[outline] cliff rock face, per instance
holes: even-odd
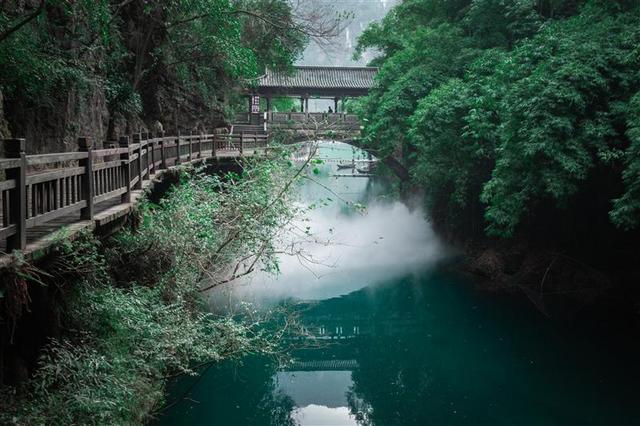
[[[203,100],[189,89],[181,86],[179,81],[154,54],[166,41],[165,16],[162,8],[151,18],[145,14],[145,2],[138,0],[126,3],[114,21],[117,29],[109,36],[119,41],[107,48],[95,42],[90,18],[80,13],[76,14],[68,12],[79,2],[72,0],[64,6],[47,2],[38,19],[23,27],[11,37],[10,42],[23,43],[18,37],[33,34],[43,54],[38,58],[46,64],[48,60],[65,62],[65,66],[76,69],[81,77],[76,80],[70,79],[41,98],[30,99],[22,93],[23,87],[0,94],[0,138],[14,137],[27,138],[27,154],[76,150],[77,137],[90,137],[94,142],[94,146],[99,148],[121,136],[141,131],[156,133],[159,122],[167,133],[205,132],[223,124],[224,118],[219,107]],[[140,97],[141,108],[139,112],[124,111],[108,99],[113,87],[109,85],[110,75],[115,69]],[[40,0],[1,2],[0,13],[16,22],[39,10]],[[29,67],[28,49],[32,47],[27,39],[25,52],[16,51],[15,55]],[[94,42],[93,46],[87,47],[87,40]],[[45,34],[36,36],[36,31]]]
[[[9,129],[9,124],[5,117],[4,110],[4,97],[2,92],[0,89],[0,138],[7,138],[11,137],[11,133]]]
[[[144,126],[154,132],[154,123],[160,122],[167,133],[176,135],[179,131],[182,134],[208,132],[215,128],[224,126],[225,119],[222,110],[216,105],[210,105],[198,95],[181,86],[178,80],[163,65],[154,68],[148,82],[141,87],[144,112]]]
[[[94,85],[87,90],[80,90],[73,88],[60,96],[55,105],[48,107],[32,107],[18,101],[6,103],[5,116],[12,137],[27,138],[27,154],[70,151],[77,149],[76,142],[78,137],[89,137],[96,141],[96,146],[100,145],[99,141],[105,141],[109,114],[103,89]]]

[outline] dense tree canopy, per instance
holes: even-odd
[[[178,87],[200,97],[205,104],[217,104],[237,86],[247,84],[267,68],[286,69],[299,57],[310,35],[297,22],[291,4],[283,0],[146,0],[44,0],[40,2],[8,2],[0,8],[0,88],[7,99],[26,99],[36,106],[53,104],[64,88],[94,85],[104,88],[111,112],[154,115],[153,107],[146,110],[145,96],[161,87]]]
[[[524,0],[406,0],[396,7],[381,23],[370,26],[359,39],[358,54],[371,47],[380,51],[373,63],[380,66],[377,88],[359,106],[365,121],[365,142],[382,148],[384,154],[401,154],[412,168],[413,178],[425,188],[430,206],[449,218],[482,201],[486,231],[491,235],[513,236],[539,204],[551,203],[561,210],[595,177],[617,175],[620,187],[592,188],[610,195],[610,220],[619,228],[630,229],[640,222],[640,121],[638,113],[640,82],[640,8],[634,1]]]

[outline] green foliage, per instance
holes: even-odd
[[[128,290],[102,284],[81,283],[70,301],[69,325],[83,331],[76,336],[54,341],[46,347],[39,361],[39,367],[30,384],[31,400],[19,414],[20,424],[141,424],[148,420],[148,414],[162,403],[165,379],[168,375],[178,373],[195,374],[191,366],[204,362],[215,362],[258,349],[266,353],[273,349],[270,343],[241,323],[228,318],[214,318],[211,314],[197,313],[180,303],[166,304],[158,290],[137,286]]]
[[[373,145],[383,155],[389,155],[394,151],[398,141],[402,141],[409,128],[409,118],[416,109],[418,100],[425,96],[432,90],[447,80],[450,75],[455,75],[460,68],[460,62],[454,58],[462,58],[466,56],[462,52],[466,46],[461,30],[448,24],[443,24],[433,28],[418,29],[406,43],[405,48],[390,56],[381,67],[378,76],[378,85],[365,100],[362,113],[366,119],[364,135],[365,143]],[[452,60],[441,61],[446,57]]]
[[[300,58],[305,47],[308,42],[308,37],[301,32],[294,30],[295,24],[292,12],[292,4],[288,2],[279,0],[240,0],[232,3],[235,10],[252,11],[266,19],[261,19],[248,14],[238,14],[242,27],[242,40],[244,45],[251,49],[257,60],[260,72],[264,72],[265,68],[269,68],[273,70],[285,70],[290,69],[293,63]]]
[[[226,0],[175,0],[156,4],[147,12],[151,15],[160,7],[171,19],[167,34],[168,42],[161,46],[158,59],[168,65],[179,77],[182,85],[197,92],[206,100],[215,104],[221,98],[228,96],[229,82],[233,81],[242,86],[249,84],[268,67],[276,70],[289,68],[302,52],[307,41],[300,33],[294,30],[291,6],[288,2],[280,0],[248,0],[237,2]]]
[[[77,2],[49,1],[46,9],[26,26],[12,34],[0,44],[0,87],[8,98],[23,99],[38,106],[50,106],[67,90],[72,87],[82,90],[98,80],[86,62],[90,57],[99,56],[110,42],[109,34],[106,24],[110,18],[109,5],[107,0],[95,1],[84,0]],[[22,14],[12,15],[5,11],[0,12],[0,31],[6,31],[25,18]],[[91,49],[77,47],[70,43],[70,39],[86,43],[94,39],[100,40],[103,44]],[[63,26],[73,27],[73,34],[60,38],[52,37],[51,31]]]
[[[51,45],[47,40],[47,36],[40,29],[32,32],[20,31],[6,41],[0,44],[0,80],[2,89],[6,96],[10,98],[20,96],[32,103],[43,105],[51,105],[53,100],[57,98],[60,88],[65,88],[74,83],[85,83],[86,76],[82,70],[73,66],[56,47]]]
[[[273,104],[273,110],[279,112],[288,112],[297,111],[299,108],[299,101],[292,98],[287,97],[285,98],[275,98],[272,100]]]
[[[0,86],[6,98],[18,102],[28,101],[29,105],[51,107],[71,88],[82,90],[90,86],[104,89],[111,113],[134,114],[145,113],[141,96],[151,86],[163,85],[174,94],[178,80],[178,92],[197,94],[207,106],[214,106],[226,99],[230,91],[250,84],[265,68],[286,69],[299,57],[307,41],[306,37],[294,28],[291,5],[283,0],[247,0],[240,2],[225,0],[191,0],[111,2],[107,0],[83,0],[73,1],[49,0],[37,17],[0,43]],[[34,11],[20,7],[3,6],[0,10],[0,34],[17,24]]]
[[[262,159],[247,167],[242,175],[230,174],[224,177],[196,173],[183,178],[182,184],[158,205],[148,203],[142,206],[143,219],[138,230],[119,233],[114,250],[110,252],[119,268],[129,272],[124,277],[137,277],[145,283],[163,288],[167,299],[184,298],[196,299],[202,288],[216,285],[221,282],[259,268],[274,272],[279,271],[273,243],[274,237],[298,211],[288,200],[288,192],[283,189],[292,186],[292,167],[277,155],[273,160]],[[127,247],[129,251],[123,252],[121,247]]]
[[[412,0],[399,4],[381,23],[370,26],[360,38],[357,52],[376,47],[381,55],[373,62],[381,66],[377,86],[358,108],[365,125],[365,142],[385,155],[403,153],[412,170],[413,179],[426,189],[428,203],[442,215],[448,216],[484,201],[487,233],[509,237],[516,232],[524,216],[539,204],[550,201],[561,210],[597,171],[609,170],[623,178],[627,189],[622,196],[611,194],[615,201],[610,216],[614,224],[626,229],[636,226],[640,200],[637,157],[637,100],[629,101],[639,89],[640,43],[640,7],[629,2],[576,1],[472,0],[464,1]]]
[[[492,141],[481,137],[481,131],[475,128],[476,124],[487,125],[486,120],[491,117],[474,117],[469,111],[480,106],[482,98],[471,86],[458,79],[452,79],[431,92],[428,96],[421,100],[416,111],[412,117],[413,121],[409,135],[413,146],[417,148],[415,166],[412,170],[415,180],[429,190],[430,201],[435,204],[437,200],[448,197],[454,208],[464,207],[473,194],[472,187],[487,174],[487,165],[492,159],[494,152]]]
[[[488,205],[487,214],[490,232],[511,235],[532,200],[550,197],[562,205],[576,192],[598,162],[609,163],[624,142],[624,133],[618,131],[625,118],[623,103],[627,103],[630,91],[638,85],[638,78],[640,32],[638,28],[639,16],[604,16],[599,8],[587,8],[580,16],[549,25],[540,34],[517,47],[496,70],[504,77],[505,92],[501,107],[501,121],[499,154],[492,178],[485,187],[483,199]]]
[[[630,229],[638,226],[640,219],[640,91],[630,100],[627,122],[628,129],[626,134],[630,140],[630,145],[624,153],[624,158],[625,168],[622,174],[626,188],[623,196],[614,200],[614,206],[611,212],[611,219],[615,224],[624,229]]]
[[[23,424],[140,424],[148,422],[151,414],[162,407],[166,378],[179,374],[196,374],[195,366],[234,358],[249,353],[277,355],[277,323],[270,330],[257,330],[260,319],[214,316],[204,309],[203,289],[235,278],[256,268],[277,271],[273,242],[276,235],[298,210],[292,207],[288,189],[295,184],[297,176],[286,162],[284,153],[269,159],[254,160],[241,174],[230,174],[223,178],[185,169],[179,189],[173,190],[158,206],[147,202],[141,210],[141,222],[136,229],[123,232],[104,245],[88,233],[72,238],[60,233],[53,269],[58,284],[69,280],[73,285],[67,286],[65,328],[70,331],[62,338],[51,341],[40,358],[38,368],[13,412],[0,413],[0,422]],[[278,312],[273,312],[276,321],[287,320]]]
[[[480,47],[510,46],[514,41],[527,37],[536,33],[542,24],[542,18],[536,10],[535,3],[529,0],[474,0],[470,5],[463,22],[475,39]]]
[[[141,96],[139,94],[128,81],[124,79],[122,74],[114,73],[115,74],[110,74],[105,82],[105,95],[111,111],[114,113],[120,112],[124,113],[137,114],[143,112],[143,108]]]

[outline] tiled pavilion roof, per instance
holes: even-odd
[[[374,84],[374,79],[378,69],[371,67],[338,67],[316,66],[295,66],[292,75],[267,71],[266,75],[260,78],[257,90],[262,93],[313,94],[356,95],[365,94]]]

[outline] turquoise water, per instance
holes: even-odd
[[[597,319],[558,323],[543,317],[522,295],[502,295],[474,290],[470,280],[458,274],[449,259],[456,256],[437,240],[420,210],[412,210],[383,196],[386,186],[366,178],[334,178],[335,163],[326,163],[316,178],[342,198],[365,203],[370,207],[365,214],[356,213],[337,201],[311,212],[308,223],[319,238],[302,245],[319,260],[305,265],[298,260],[283,259],[283,275],[277,279],[261,275],[212,296],[216,310],[240,300],[250,300],[258,307],[269,307],[286,299],[295,306],[306,333],[292,353],[294,362],[283,369],[270,359],[249,356],[240,363],[227,363],[206,369],[200,378],[186,378],[172,385],[169,399],[180,399],[158,422],[167,425],[472,425],[591,425],[637,424],[640,417],[637,390],[640,377],[639,350],[624,328],[616,328]],[[315,202],[328,196],[326,189],[309,180],[301,190],[301,202]],[[328,158],[352,155],[349,147],[327,143],[321,153]]]

